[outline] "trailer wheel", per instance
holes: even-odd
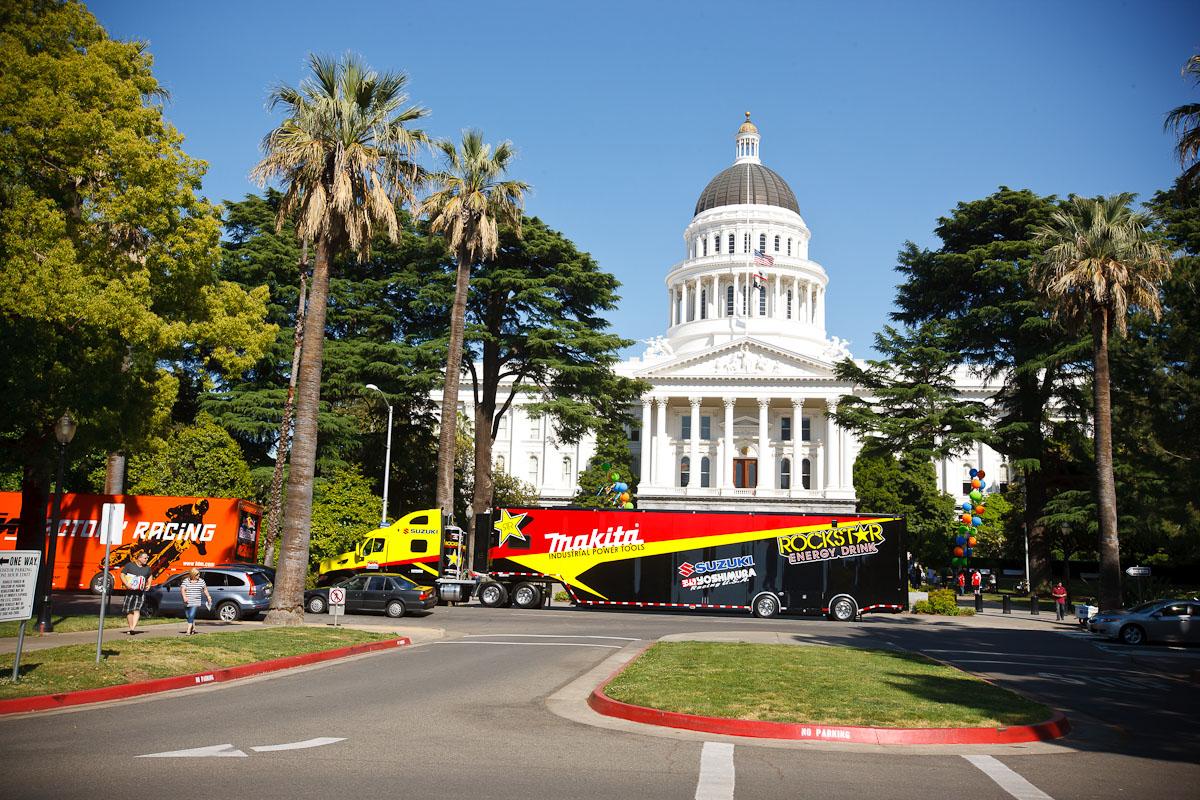
[[[520,583],[514,587],[512,594],[512,601],[514,606],[524,609],[537,608],[541,605],[542,594],[541,590],[537,585],[529,583]]]
[[[778,615],[780,611],[780,604],[776,597],[768,593],[762,593],[754,600],[752,608],[754,616],[765,619],[769,619]]]
[[[501,607],[507,603],[509,596],[507,588],[504,585],[497,582],[492,581],[484,584],[478,589],[478,596],[482,605],[489,607]]]
[[[829,613],[830,617],[835,620],[841,622],[849,622],[854,620],[857,615],[858,609],[856,604],[853,598],[844,595],[836,598],[831,605]]]

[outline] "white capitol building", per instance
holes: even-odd
[[[666,335],[650,340],[643,355],[618,364],[619,374],[642,379],[653,387],[641,398],[640,425],[629,431],[639,509],[779,510],[842,513],[856,510],[851,468],[860,448],[855,435],[836,426],[827,414],[854,387],[834,377],[834,363],[850,355],[845,342],[825,330],[825,301],[831,279],[823,266],[809,257],[811,236],[793,192],[783,178],[760,162],[760,132],[747,116],[736,135],[736,161],[706,184],[684,233],[684,259],[666,270]],[[593,453],[594,438],[570,446],[554,441],[549,420],[530,417],[516,401],[501,423],[493,451],[496,466],[537,487],[544,504],[564,504],[577,492],[577,476]],[[989,470],[994,482],[1006,483],[1008,470],[999,454],[980,444],[973,452],[937,465],[940,489],[958,497],[967,471],[972,466]],[[969,399],[986,399],[994,390],[963,372],[958,386]],[[471,407],[472,393],[460,394],[464,409]]]

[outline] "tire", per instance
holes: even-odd
[[[89,582],[89,589],[93,595],[99,596],[104,593],[103,584],[107,574],[108,592],[110,596],[113,594],[114,584],[111,573],[99,572],[93,576]]]
[[[327,608],[327,602],[322,596],[312,596],[306,603],[306,610],[311,613],[318,614],[326,613]]]
[[[838,596],[831,605],[829,613],[831,619],[841,622],[849,622],[854,620],[857,615],[858,611],[857,605],[853,599],[847,596]]]
[[[773,595],[764,593],[754,599],[752,609],[754,616],[765,619],[773,618],[780,613],[780,604],[777,598]]]
[[[158,616],[159,612],[157,605],[148,602],[143,604],[140,614],[142,618],[152,618]]]
[[[214,611],[216,618],[223,622],[234,622],[239,620],[242,615],[241,608],[237,602],[232,600],[226,600],[217,604]]]
[[[478,596],[482,605],[493,608],[504,606],[507,602],[509,597],[507,588],[504,585],[497,582],[492,581],[483,584],[478,590]]]
[[[520,583],[515,586],[512,592],[512,603],[516,608],[529,609],[540,607],[542,599],[542,591],[537,585],[529,583]]]
[[[386,604],[385,608],[385,612],[388,617],[395,618],[399,618],[405,616],[406,610],[404,603],[401,600],[393,599]]]
[[[1138,625],[1131,624],[1120,628],[1119,637],[1123,644],[1134,646],[1142,644],[1146,642],[1146,638],[1145,631]]]

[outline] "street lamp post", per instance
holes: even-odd
[[[55,424],[54,432],[58,445],[58,462],[51,523],[45,543],[45,552],[39,577],[39,586],[40,606],[37,627],[39,632],[48,633],[53,631],[52,612],[52,584],[58,534],[61,515],[61,491],[64,473],[66,447],[72,440],[75,434],[77,425],[69,413],[65,413]]]
[[[387,402],[387,397],[377,385],[367,383],[364,388],[378,392],[383,396],[388,409],[387,435],[386,444],[385,466],[383,488],[383,503],[380,527],[385,527],[387,523],[390,468],[390,457],[392,437],[393,406]]]

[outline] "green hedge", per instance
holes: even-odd
[[[913,613],[953,616],[969,616],[975,614],[973,609],[962,608],[958,606],[955,592],[950,589],[937,589],[929,592],[929,599],[920,601],[914,604]]]

